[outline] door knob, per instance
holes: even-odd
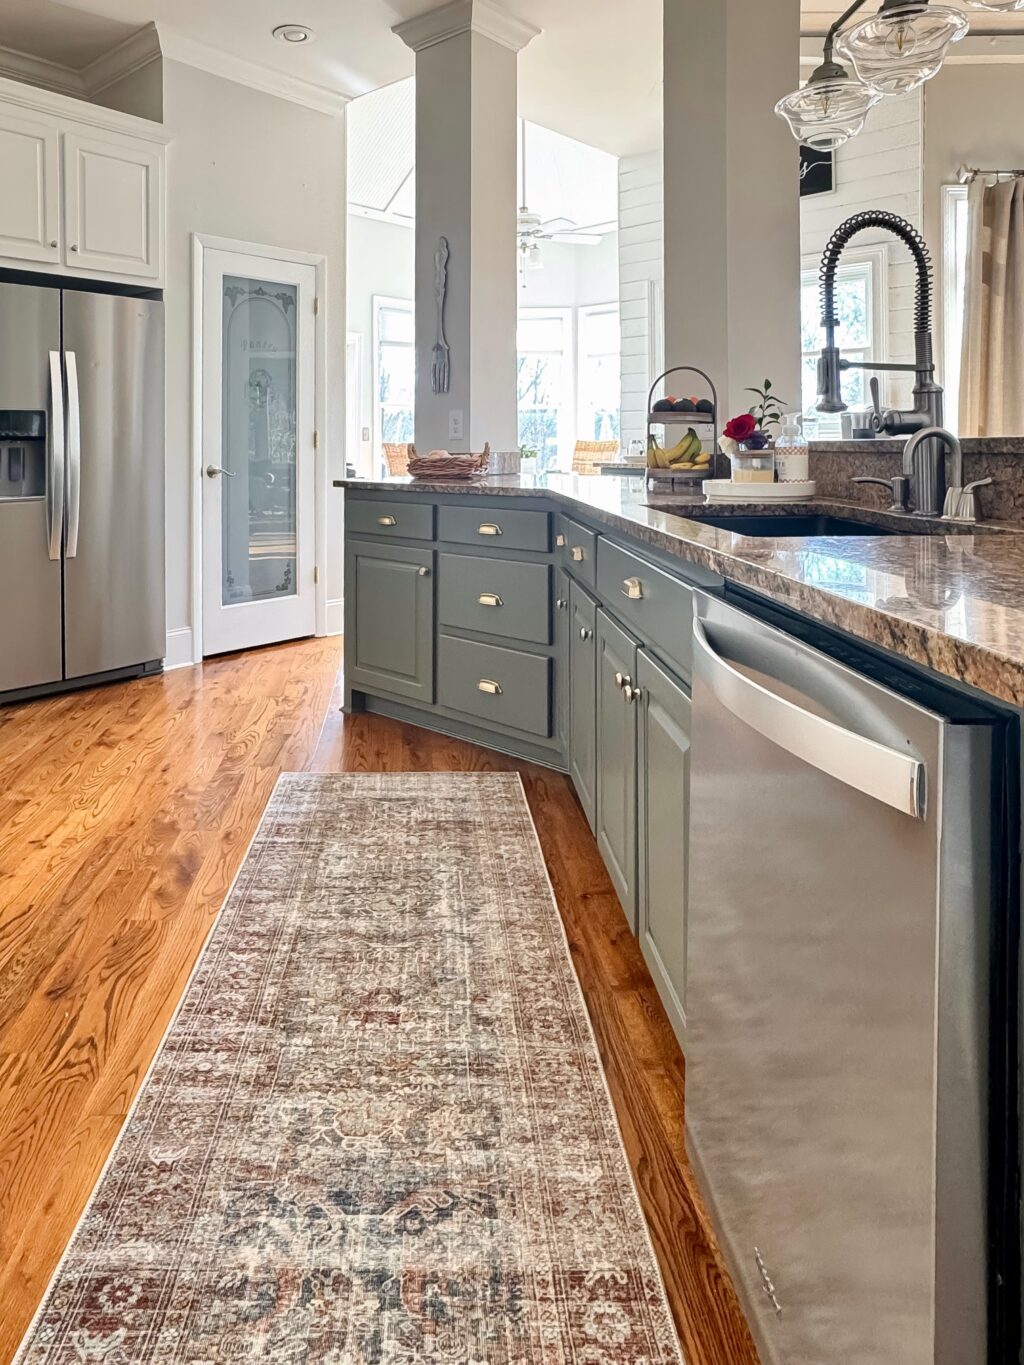
[[[206,476],[212,479],[220,475],[224,475],[228,477],[235,477],[235,472],[220,466],[209,464],[206,468]]]

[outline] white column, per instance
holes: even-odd
[[[742,392],[769,377],[791,411],[800,409],[800,290],[798,145],[774,111],[776,101],[799,85],[800,0],[665,0],[664,15],[665,365],[693,364],[709,371],[719,386],[726,417],[750,407],[752,396]]]
[[[494,450],[515,450],[518,444],[516,400],[516,208],[517,54],[538,31],[485,0],[455,0],[399,25],[394,30],[416,53],[416,393],[415,442],[421,453],[434,448],[481,451],[486,440]],[[450,385],[447,394],[432,391],[432,357],[436,340],[435,253],[442,236],[449,244],[445,330],[450,352]],[[452,435],[452,422],[461,415],[462,437]]]

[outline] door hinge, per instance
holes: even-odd
[[[313,309],[314,315],[318,315],[319,311],[319,300],[318,296],[314,296],[313,301]]]
[[[320,577],[319,570],[319,566],[315,564],[313,572],[313,579],[315,585],[319,583]]]
[[[315,450],[319,448],[319,434],[318,430],[314,430],[313,437],[313,447]]]

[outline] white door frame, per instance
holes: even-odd
[[[327,546],[326,519],[327,491],[327,455],[331,435],[327,426],[326,387],[326,299],[327,269],[326,256],[205,234],[192,233],[192,307],[191,470],[192,489],[190,534],[191,574],[192,660],[196,665],[203,661],[203,377],[204,349],[203,320],[205,252],[211,250],[239,253],[256,257],[314,266],[316,273],[316,295],[319,305],[314,321],[314,421],[319,440],[314,459],[314,547],[318,572],[315,587],[315,635],[326,635],[326,586]]]

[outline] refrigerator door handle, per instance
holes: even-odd
[[[764,687],[734,667],[715,651],[700,620],[694,617],[694,647],[705,662],[705,675],[715,697],[732,715],[781,748],[841,782],[915,819],[925,818],[925,763],[866,737],[804,709]]]
[[[51,560],[59,560],[61,556],[64,512],[65,466],[65,432],[63,388],[60,352],[52,349],[49,354],[50,390],[50,428],[48,448],[49,458],[49,467],[47,471],[47,523],[48,555]]]
[[[81,500],[81,416],[76,353],[68,350],[65,355],[68,401],[67,434],[68,486],[68,525],[66,549],[66,558],[74,558],[77,554]]]

